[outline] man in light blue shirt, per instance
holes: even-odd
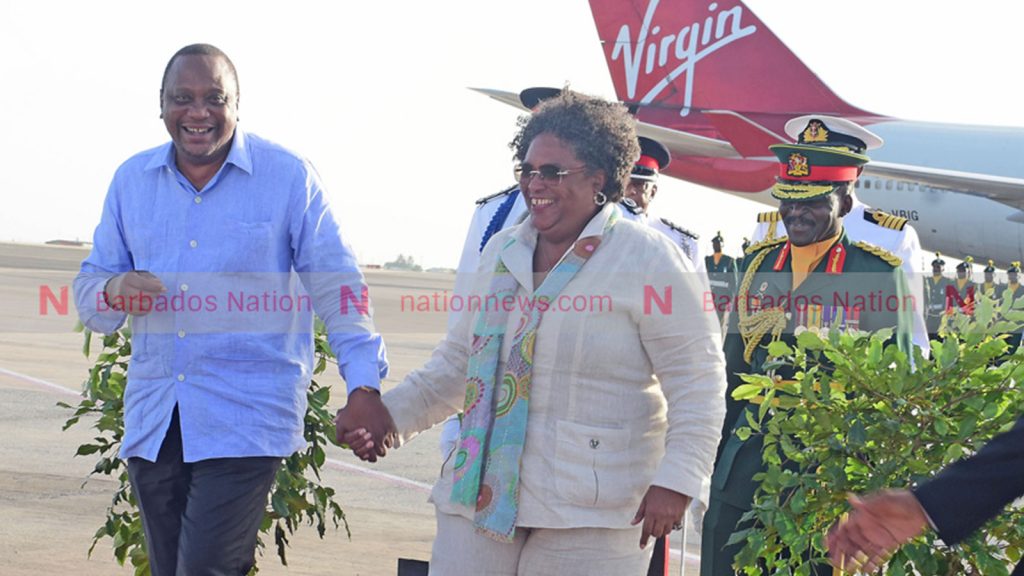
[[[153,576],[246,574],[253,563],[256,535],[280,459],[303,447],[303,420],[313,360],[313,312],[323,320],[349,393],[349,408],[377,438],[386,438],[379,386],[388,369],[383,342],[373,327],[365,282],[327,204],[317,173],[307,161],[279,146],[237,128],[238,78],[231,60],[214,46],[199,44],[180,49],[168,63],[161,88],[161,112],[172,142],[133,156],[117,170],[107,196],[91,252],[74,283],[76,304],[84,325],[98,332],[111,333],[133,315],[132,355],[125,394],[125,434],[121,448],[143,516]]]

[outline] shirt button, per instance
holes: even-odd
[[[198,246],[198,242],[196,240],[192,240],[188,243],[191,248],[195,248]]]
[[[177,334],[179,338],[183,338],[186,336],[186,332],[183,330],[179,330]]]
[[[185,376],[184,374],[180,374],[176,377],[179,382],[183,382],[185,380]]]
[[[197,204],[201,204],[202,202],[202,197],[200,196],[195,196],[194,198],[194,202]]]
[[[182,283],[180,286],[180,290],[183,292],[187,292],[189,288],[189,287],[186,283]]]

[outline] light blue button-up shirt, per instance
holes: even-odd
[[[303,419],[313,360],[313,311],[323,320],[349,390],[359,386],[378,387],[388,368],[384,345],[373,326],[365,282],[329,208],[315,169],[304,159],[271,142],[237,130],[222,169],[199,191],[177,169],[171,142],[132,157],[118,169],[109,190],[91,251],[74,283],[76,307],[85,326],[107,334],[121,327],[127,316],[110,308],[103,296],[104,285],[113,276],[132,270],[147,270],[159,277],[168,291],[150,303],[154,312],[133,318],[132,352],[125,395],[125,433],[120,455],[155,461],[176,404],[179,408],[185,462],[221,457],[286,456],[303,447]]]

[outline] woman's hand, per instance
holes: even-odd
[[[643,527],[640,542],[640,549],[645,548],[650,537],[659,538],[668,535],[671,531],[682,528],[686,510],[690,503],[691,497],[663,487],[651,485],[648,489],[631,524],[636,525],[643,522]]]

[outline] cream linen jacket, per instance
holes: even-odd
[[[686,256],[658,231],[620,218],[603,238],[600,246],[545,313],[537,332],[526,438],[522,458],[518,526],[554,528],[585,527],[627,528],[649,486],[656,484],[694,498],[692,519],[699,523],[708,498],[709,481],[724,415],[725,372],[717,317],[713,308],[704,309],[705,296],[710,294],[705,275],[696,274]],[[470,341],[480,312],[464,312],[424,366],[382,397],[400,432],[399,445],[462,409]],[[471,294],[486,295],[497,259],[501,259],[520,284],[516,300],[528,299],[533,291],[532,259],[538,233],[530,220],[496,234],[485,248]],[[439,510],[473,519],[473,509],[450,502],[454,456],[448,455],[431,497]],[[600,236],[613,207],[606,207],[589,222],[580,237]],[[501,358],[507,358],[512,336],[525,307],[518,304],[510,313]]]

